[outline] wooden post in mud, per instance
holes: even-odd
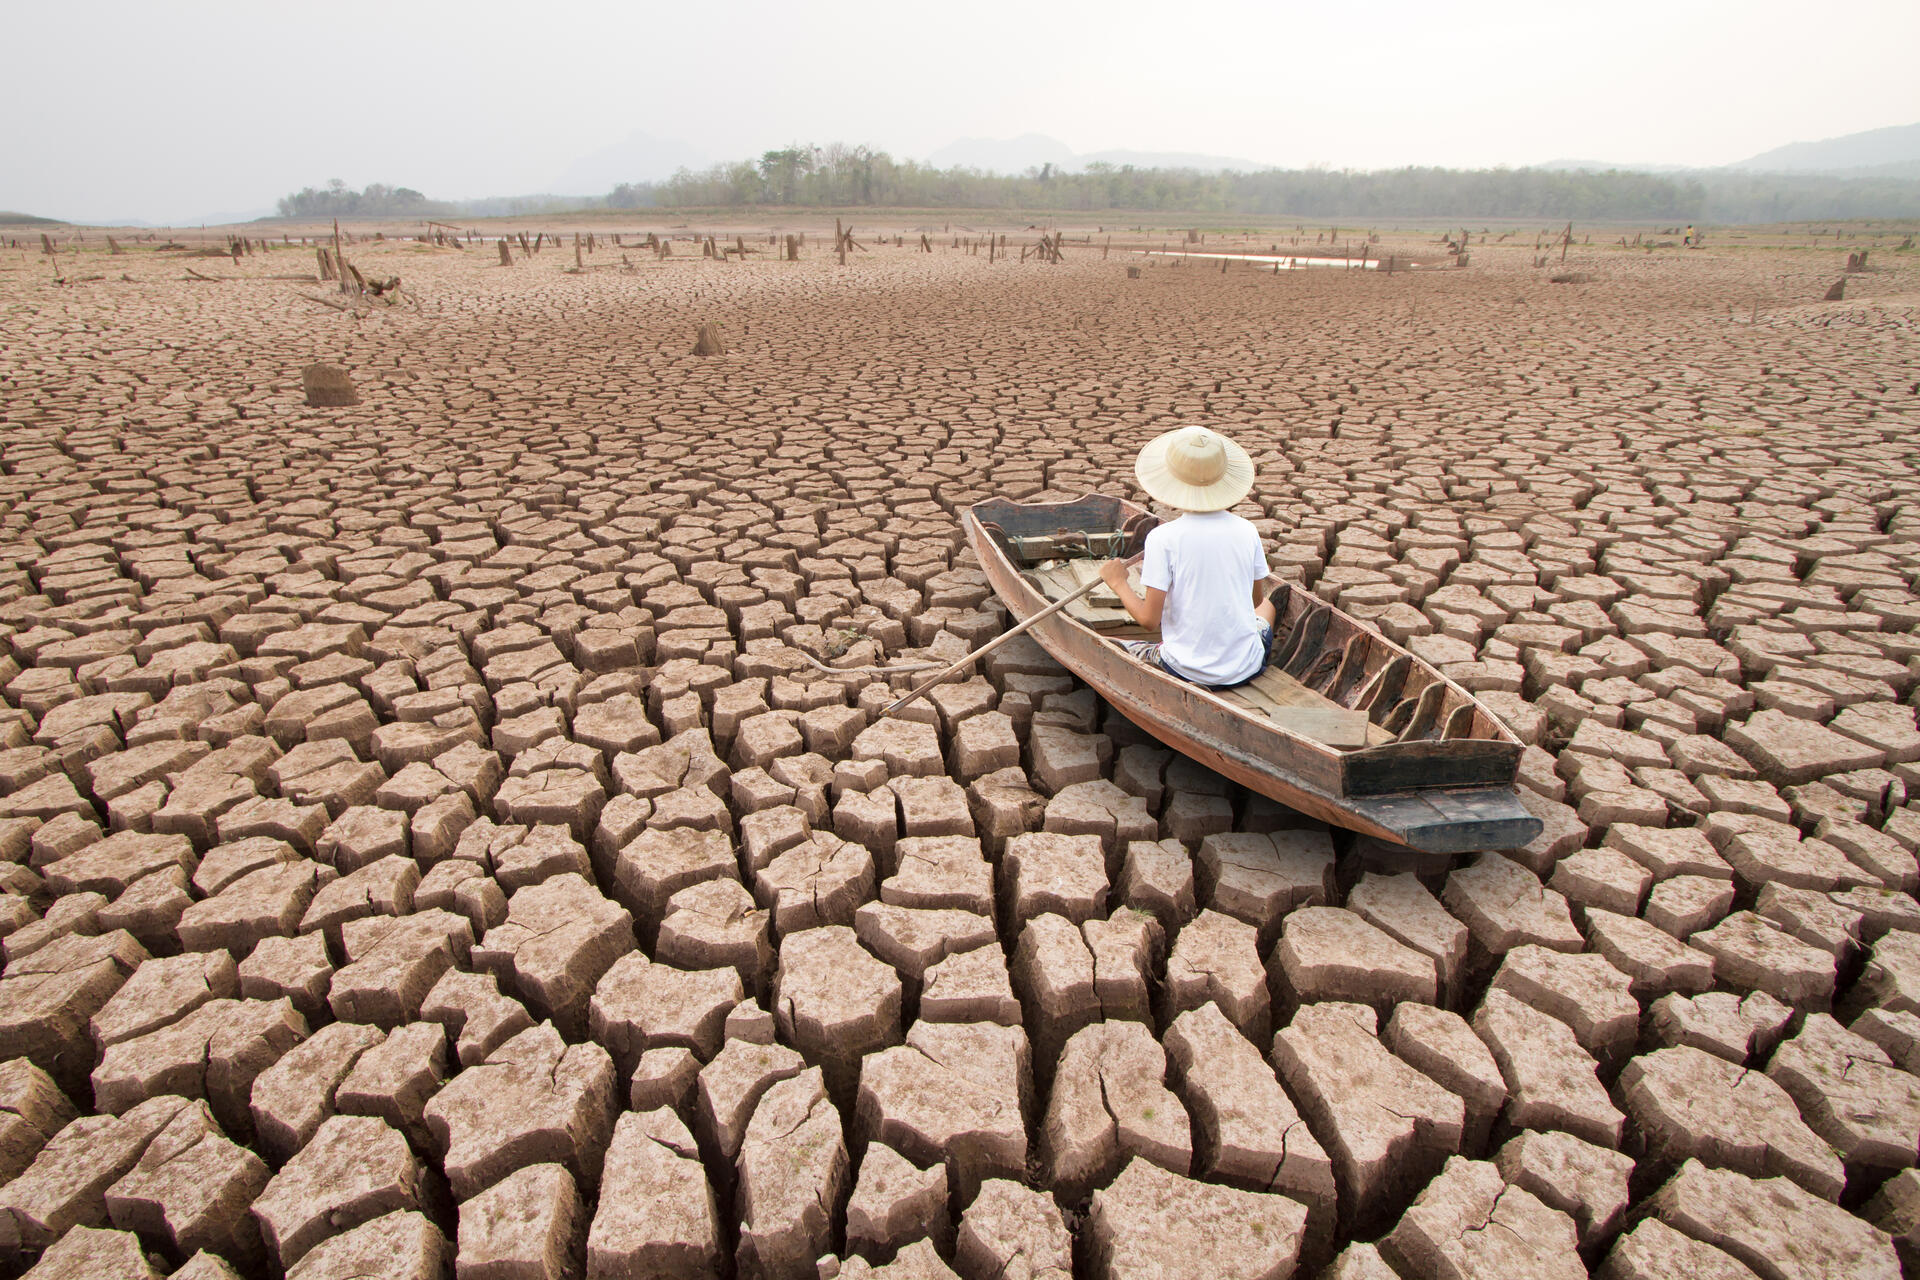
[[[512,265],[511,251],[508,240],[504,237],[497,242],[499,265],[504,267]]]
[[[1561,262],[1565,263],[1568,247],[1571,242],[1571,228],[1572,224],[1570,220],[1563,235]]]
[[[842,266],[846,265],[845,241],[840,218],[836,218],[836,228],[835,232],[836,246],[836,253],[838,264]]]
[[[987,238],[989,249],[989,264],[993,264],[995,252],[995,236],[990,231]]]
[[[341,293],[347,293],[352,291],[341,247],[341,235],[337,218],[333,221],[333,238],[334,244],[333,255]]]

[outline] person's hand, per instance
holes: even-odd
[[[1126,582],[1130,567],[1137,561],[1138,557],[1127,560],[1107,560],[1100,566],[1099,573],[1101,578],[1108,586],[1117,588]]]

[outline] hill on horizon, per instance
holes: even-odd
[[[0,225],[13,226],[58,226],[73,225],[59,219],[41,217],[20,212],[0,210]]]
[[[1778,172],[1800,172],[1858,176],[1920,177],[1920,123],[1869,130],[1827,139],[1791,143],[1725,166],[1733,169]]]

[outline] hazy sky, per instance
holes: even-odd
[[[331,0],[326,5],[98,0],[82,7],[0,0],[0,34],[13,50],[0,85],[0,208],[79,220],[178,220],[269,210],[279,195],[332,178],[410,186],[442,199],[545,191],[575,160],[640,130],[718,160],[795,142],[863,142],[918,159],[959,138],[1049,134],[1073,148],[1207,152],[1290,166],[1523,165],[1561,157],[1703,165],[1731,162],[1788,142],[1920,121],[1920,2],[1863,0],[1836,9],[1790,1],[1502,5],[1378,0],[1363,5],[1071,3],[987,6],[759,3],[653,5],[575,0],[567,4]]]

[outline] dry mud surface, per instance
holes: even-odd
[[[529,256],[362,240],[349,253],[372,276],[400,275],[417,305],[343,313],[310,301],[310,248],[184,262],[153,251],[0,257],[0,934],[0,1270],[37,1276],[890,1277],[1895,1277],[1920,1230],[1920,812],[1906,797],[1920,783],[1916,272],[1895,256],[1825,304],[1841,251],[1574,252],[1584,284],[1550,285],[1527,249],[1475,245],[1470,269],[1377,275],[1172,266],[1071,245],[1064,264],[988,262],[938,239],[790,263],[610,249]],[[1329,832],[1165,752],[1024,642],[898,722],[874,720],[892,690],[811,666],[943,660],[1004,626],[958,533],[955,510],[981,497],[1133,492],[1131,457],[1151,434],[1194,420],[1231,432],[1257,459],[1256,518],[1279,571],[1400,638],[1484,696],[1528,743],[1522,792],[1546,826],[1531,847],[1435,860]],[[359,406],[306,408],[300,369],[321,360],[351,371]],[[704,321],[722,325],[729,355],[686,355]]]

